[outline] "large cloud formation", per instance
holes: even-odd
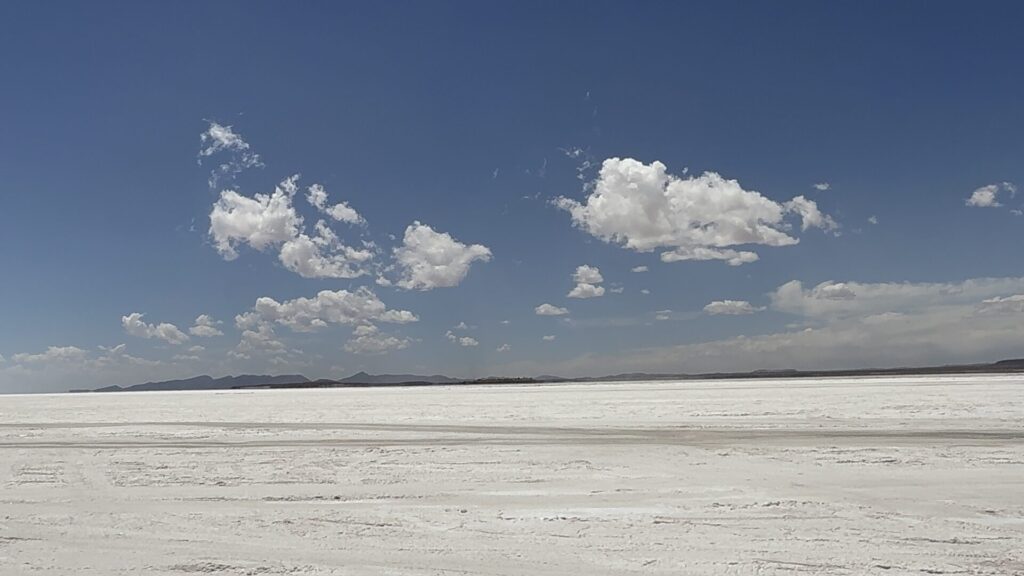
[[[568,360],[542,363],[527,361],[512,363],[496,368],[508,373],[558,373],[592,375],[634,371],[691,373],[767,369],[834,369],[972,363],[1019,357],[1024,346],[1024,278],[979,278],[947,283],[873,283],[829,281],[805,288],[799,280],[785,283],[772,293],[772,310],[792,315],[794,321],[783,330],[688,344],[627,349],[615,353],[587,354]]]
[[[416,221],[406,228],[402,245],[394,249],[394,258],[402,274],[396,285],[404,289],[425,291],[437,288],[457,286],[467,276],[471,264],[476,261],[488,262],[492,255],[490,249],[480,244],[467,245],[456,240],[449,234],[436,231],[429,226]]]
[[[345,201],[332,203],[324,186],[317,183],[310,185],[302,198],[324,218],[316,220],[310,232],[295,205],[299,175],[282,180],[271,193],[258,193],[250,197],[232,189],[222,190],[210,213],[209,234],[214,246],[226,261],[239,258],[239,248],[246,246],[258,251],[276,251],[280,262],[287,269],[305,278],[352,279],[374,272],[378,273],[377,284],[389,286],[394,282],[381,273],[398,269],[400,276],[394,284],[405,289],[422,291],[459,285],[466,276],[472,263],[491,260],[491,251],[481,244],[468,245],[417,221],[407,227],[402,244],[393,250],[394,264],[386,268],[374,262],[379,250],[375,243],[365,240],[355,246],[343,242],[329,223],[340,223],[363,227],[367,224],[365,218]],[[247,142],[230,127],[211,122],[207,131],[202,133],[199,160],[219,154],[229,154],[233,157],[211,176],[211,188],[220,176],[236,174],[243,168],[262,164]]]
[[[347,351],[359,354],[378,354],[407,347],[411,343],[408,339],[382,334],[375,323],[404,324],[419,321],[418,317],[410,311],[390,309],[366,286],[353,290],[321,291],[311,298],[302,297],[281,302],[269,297],[259,297],[251,310],[236,317],[236,326],[243,331],[241,341],[232,354],[238,358],[249,358],[253,352],[275,355],[285,354],[287,349],[274,332],[274,325],[284,326],[295,332],[312,332],[327,328],[331,325],[346,325],[354,327],[352,337],[344,346]]]
[[[604,161],[599,174],[584,202],[562,197],[554,201],[557,206],[569,212],[575,225],[596,237],[643,253],[664,248],[660,258],[666,262],[686,260],[723,260],[734,266],[758,260],[756,252],[732,248],[745,245],[786,246],[798,243],[783,218],[792,212],[801,218],[803,230],[815,226],[829,231],[837,228],[835,221],[820,212],[814,202],[801,196],[781,205],[757,192],[743,189],[736,180],[728,180],[713,172],[681,179],[668,173],[665,165],[657,161],[648,164],[629,158],[609,158]]]
[[[368,273],[367,266],[373,259],[373,251],[367,246],[357,248],[343,244],[324,220],[317,221],[314,227],[315,234],[311,236],[304,231],[304,221],[295,208],[293,200],[298,190],[298,175],[283,180],[271,194],[257,194],[251,198],[232,190],[224,190],[211,210],[209,232],[216,248],[225,260],[235,260],[238,256],[237,249],[244,244],[261,251],[279,247],[279,259],[285,268],[307,278],[355,278]],[[315,184],[308,189],[307,199],[334,219],[352,223],[363,223],[362,217],[344,203],[329,205],[325,191],[322,186]]]
[[[281,302],[269,297],[262,297],[257,300],[252,310],[241,316],[243,326],[257,323],[261,321],[283,325],[297,332],[310,332],[325,328],[331,324],[353,325],[370,323],[377,321],[400,324],[419,321],[417,316],[410,311],[389,309],[369,288],[361,287],[353,291],[341,290],[334,291],[326,290],[321,291],[313,298],[302,297]]]
[[[353,336],[344,346],[345,350],[351,353],[363,355],[378,355],[406,348],[410,343],[410,339],[380,333],[378,327],[369,324],[357,326],[353,331]]]
[[[956,283],[870,283],[825,281],[807,289],[798,281],[789,281],[771,293],[772,309],[814,319],[837,319],[891,313],[905,314],[942,307],[987,305],[993,307],[1004,305],[1001,296],[1012,295],[1024,291],[1024,278],[978,278]],[[1012,303],[1011,298],[1005,304]]]

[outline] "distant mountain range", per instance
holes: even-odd
[[[324,380],[312,381],[302,375],[245,375],[216,378],[206,375],[186,379],[144,383],[125,387],[119,386],[111,386],[90,390],[72,390],[72,392],[116,392],[194,390],[219,390],[257,388],[294,388],[353,386],[386,386],[416,384],[446,384],[461,383],[465,381],[440,375],[425,376],[408,374],[394,374],[370,375],[362,371],[349,377],[339,380]]]
[[[126,387],[110,386],[92,390],[71,390],[71,392],[100,392],[251,389],[262,388],[326,388],[479,384],[628,381],[647,380],[668,380],[825,377],[1005,373],[1024,373],[1024,359],[1011,359],[987,364],[979,364],[873,369],[833,370],[761,370],[749,372],[731,372],[692,374],[680,373],[628,373],[588,378],[565,378],[549,375],[534,377],[496,377],[468,380],[439,375],[391,374],[372,375],[362,371],[341,380],[324,379],[313,381],[301,375],[245,375],[216,378],[206,375],[187,379],[145,383]]]
[[[308,379],[301,375],[280,375],[276,376],[258,375],[245,375],[216,378],[207,375],[203,375],[187,379],[145,383],[126,387],[116,386],[103,387],[92,391],[97,392],[146,391],[191,390],[207,390],[228,389],[261,385],[262,386],[296,383],[309,383]],[[84,390],[76,390],[72,392],[79,392]]]

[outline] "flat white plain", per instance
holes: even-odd
[[[404,575],[787,574],[1024,573],[1024,376],[946,376],[934,377],[712,381],[282,391],[0,396],[0,573],[7,575],[134,574],[319,575]]]

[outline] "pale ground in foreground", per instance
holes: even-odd
[[[365,574],[547,574],[1024,574],[1024,376],[937,377],[288,391],[0,396],[0,575]]]

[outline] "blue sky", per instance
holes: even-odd
[[[473,376],[879,366],[991,360],[1024,355],[1023,197],[1015,189],[1024,182],[1024,90],[1019,3],[556,3],[294,3],[274,2],[47,4],[20,2],[0,6],[0,104],[6,113],[0,145],[0,391],[42,391],[207,374],[301,373],[311,377],[341,377],[360,370]],[[239,168],[210,185],[211,173],[224,163]],[[260,206],[255,195],[272,193],[280,187],[275,207]],[[319,209],[309,198],[314,183],[327,193]],[[568,312],[554,317],[536,313],[543,303]]]

